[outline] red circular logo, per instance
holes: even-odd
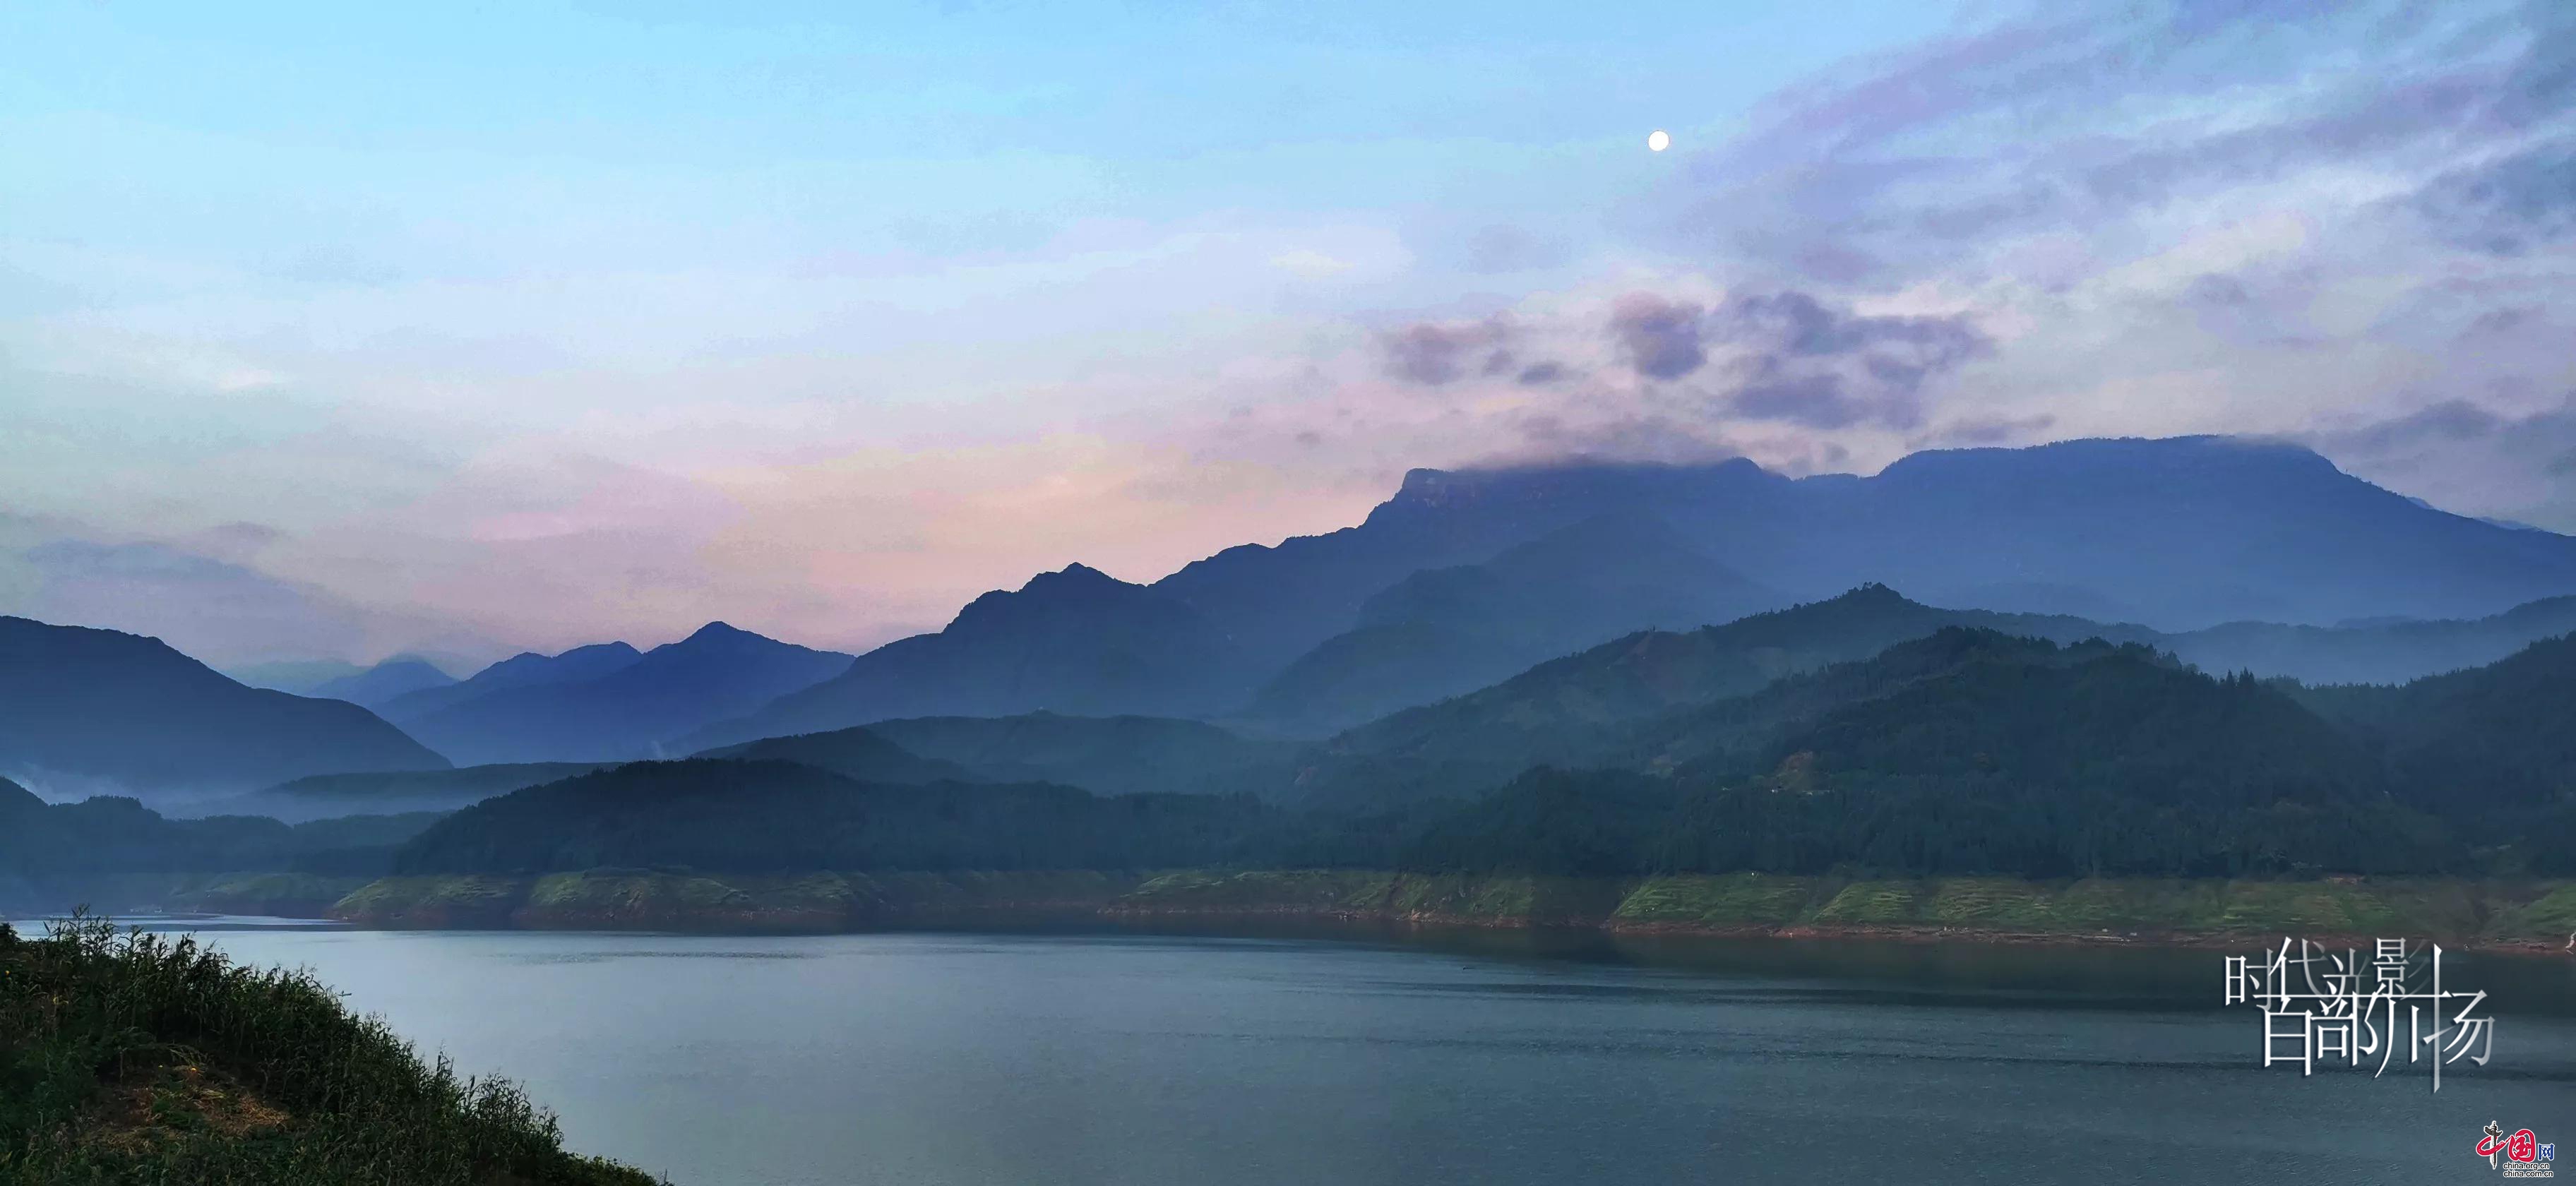
[[[2505,1148],[2506,1156],[2512,1161],[2525,1163],[2534,1162],[2536,1155],[2536,1138],[2532,1130],[2524,1129],[2516,1132],[2506,1141]]]

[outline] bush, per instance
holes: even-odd
[[[352,1015],[336,995],[306,972],[244,968],[189,937],[169,939],[77,915],[31,940],[0,924],[0,1186],[71,1186],[82,1183],[363,1184],[388,1186],[545,1183],[639,1186],[652,1180],[622,1166],[563,1153],[556,1121],[507,1080],[460,1077],[445,1057],[426,1064],[378,1018]]]

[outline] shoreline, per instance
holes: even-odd
[[[943,914],[879,920],[875,925],[724,925],[732,919],[555,916],[537,920],[395,921],[265,909],[246,913],[142,912],[105,916],[118,921],[178,922],[197,919],[262,918],[323,924],[350,931],[531,931],[730,936],[890,934],[925,931],[1014,933],[1072,928],[1077,932],[1124,933],[1118,924],[1164,922],[1206,924],[1210,933],[1243,938],[1261,938],[1260,927],[1226,928],[1226,922],[1315,923],[1364,928],[1379,935],[1415,931],[1584,934],[1641,939],[1855,942],[1934,946],[1950,943],[2018,947],[2239,951],[2254,943],[2269,946],[2286,936],[2274,931],[2155,931],[2112,933],[2051,932],[1980,928],[1859,925],[1760,926],[1671,923],[1535,923],[1525,919],[1404,916],[1278,908],[1160,909],[1066,909]],[[2439,942],[2445,951],[2526,959],[2576,959],[2576,952],[2544,940],[2406,935],[2407,939]],[[2326,949],[2365,951],[2382,935],[2293,932],[2285,937],[2311,941]]]
[[[1111,872],[718,874],[676,869],[606,869],[535,876],[455,875],[326,881],[261,875],[195,880],[156,903],[165,912],[322,919],[367,929],[514,929],[759,934],[1117,924],[1319,923],[1400,929],[1549,930],[1641,938],[1822,940],[2205,949],[2276,943],[2285,936],[2365,950],[2380,936],[2439,943],[2448,951],[2575,959],[2576,881],[2330,878],[2311,881],[1955,878],[1879,879],[1740,874],[1601,879],[1340,870]]]

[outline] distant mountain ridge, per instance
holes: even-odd
[[[310,774],[357,770],[435,770],[450,763],[359,705],[243,686],[155,639],[113,631],[51,625],[23,618],[0,617],[0,770],[27,781],[62,781],[185,794],[247,789]]]
[[[203,804],[204,814],[268,816],[291,824],[343,816],[452,811],[496,795],[597,770],[603,763],[535,763],[529,764],[472,766],[430,771],[362,772],[305,776],[256,791]]]
[[[457,683],[380,696],[384,718],[443,756],[465,764],[629,761],[897,720],[980,717],[1178,718],[1222,724],[1247,737],[1334,738],[1329,753],[1401,725],[1404,711],[1482,697],[1551,659],[1652,628],[1640,647],[1686,667],[1691,629],[1790,603],[1822,604],[1853,588],[1904,589],[1879,625],[1700,673],[1730,689],[1952,624],[2068,641],[2095,636],[2152,645],[2203,667],[2328,682],[2391,682],[2491,661],[2528,642],[2576,627],[2576,539],[2447,514],[2351,477],[2308,450],[2271,442],[2194,437],[1914,453],[1873,476],[1783,477],[1744,460],[1685,466],[1579,464],[1461,472],[1416,470],[1358,525],[1321,535],[1227,549],[1148,585],[1121,581],[1079,563],[974,599],[946,627],[851,656],[793,646],[716,623],[646,654],[622,642],[510,658]]]
[[[1710,558],[1662,519],[1651,515],[1604,515],[1582,520],[1511,548],[1484,564],[1420,570],[1364,601],[1355,628],[1325,641],[1266,683],[1243,716],[1294,733],[1326,732],[1489,684],[1548,658],[1580,650],[1644,627],[1684,629],[1785,606],[1790,599]]]
[[[2398,682],[2394,674],[2481,667],[2514,657],[2534,642],[2576,632],[2576,599],[2552,599],[2484,619],[2329,628],[2240,623],[2181,634],[2060,615],[2011,614],[1931,607],[1874,584],[1825,600],[1688,632],[1647,631],[1542,664],[1476,692],[1389,715],[1328,739],[1304,777],[1311,793],[1327,798],[1377,792],[1336,789],[1347,778],[1362,786],[1454,787],[1540,764],[1585,765],[1610,760],[1609,747],[1632,743],[1619,729],[1663,714],[1759,691],[1777,680],[1878,654],[1889,647],[1951,628],[1969,628],[2066,645],[2094,639],[2149,648],[2219,676],[2238,671],[2311,683]]]
[[[1584,567],[1515,566],[1503,557],[1556,533],[1667,532],[1672,546],[1632,550],[1632,590],[1687,590],[1692,567],[1713,568],[1784,601],[1819,599],[1862,584],[1885,583],[1933,604],[2144,623],[2172,633],[2246,620],[2300,625],[2372,618],[2469,619],[2576,592],[2576,539],[2444,513],[2345,474],[2315,452],[2271,441],[2191,437],[2071,441],[2022,449],[1967,449],[1914,453],[1873,476],[1782,477],[1743,459],[1691,466],[1581,464],[1467,472],[1416,470],[1355,528],[1223,551],[1142,587],[1079,568],[980,599],[946,628],[871,651],[841,680],[690,739],[698,747],[915,715],[998,715],[1036,710],[1276,721],[1322,731],[1401,701],[1472,688],[1501,666],[1488,635],[1465,625],[1478,604],[1544,606],[1588,575]],[[1662,624],[1653,597],[1624,610],[1607,607],[1579,624],[1595,634]],[[1377,610],[1372,605],[1455,606],[1459,619]]]
[[[807,761],[875,763],[904,751],[865,729],[757,743],[729,758],[635,764],[496,797],[426,828],[392,853],[398,874],[516,874],[672,866],[738,872],[879,874],[934,870],[1370,869],[1600,878],[1682,873],[2311,879],[2325,875],[2550,877],[2569,871],[2576,805],[2545,782],[2497,783],[2488,776],[2517,773],[2564,779],[2576,742],[2561,725],[2576,698],[2576,638],[2549,640],[2487,667],[2406,686],[2327,689],[2323,715],[2312,690],[2198,671],[2146,645],[2092,639],[2069,644],[1947,624],[1869,655],[1768,681],[1753,692],[1593,721],[1587,753],[1488,779],[1317,803],[1273,804],[1245,794],[1134,794],[1111,798],[1048,783],[886,782],[781,759],[800,748]],[[1803,617],[1795,611],[1739,633],[1732,654],[1759,664]],[[2408,753],[2442,766],[2471,749],[2509,757],[2457,780],[2421,781]],[[1727,663],[1712,662],[1634,704],[1724,683]],[[1104,734],[1078,722],[1039,719],[1016,725],[1089,746]],[[1880,589],[1803,618],[1904,610]],[[990,739],[994,723],[949,720],[932,730]],[[1506,722],[1506,729],[1587,726],[1561,717]],[[1497,735],[1454,738],[1461,753]]]
[[[692,751],[764,737],[828,731],[899,716],[1004,716],[1041,710],[1080,715],[1198,715],[1237,704],[1249,693],[1242,658],[1232,639],[1189,605],[1151,588],[1129,584],[1079,564],[1033,578],[1017,591],[985,593],[966,606],[944,631],[902,639],[865,654],[832,679],[785,696],[742,719],[722,722],[682,739],[679,749]]]
[[[320,698],[345,700],[381,712],[396,699],[410,693],[453,685],[459,681],[422,657],[405,655],[393,657],[362,671],[323,682],[306,694]]]
[[[1495,685],[1432,705],[1401,711],[1337,735],[1321,745],[1301,783],[1317,802],[1346,803],[1453,793],[1464,787],[1495,784],[1533,765],[1592,766],[1611,762],[1633,725],[1693,706],[1752,694],[1784,678],[1866,658],[1949,627],[1976,627],[2009,636],[2067,642],[2099,637],[2115,642],[2138,642],[2154,636],[2141,628],[2109,626],[2074,617],[1946,610],[1917,603],[1884,586],[1870,584],[1840,596],[1687,632],[1646,631],[1539,665]]]
[[[738,759],[774,759],[822,767],[863,781],[924,782],[945,778],[992,783],[1044,782],[1078,787],[1103,796],[1156,793],[1285,795],[1304,747],[1299,743],[1245,738],[1218,726],[1189,720],[1132,716],[1097,718],[1042,712],[1005,717],[938,717],[897,719],[826,733],[782,737],[708,751],[698,756]]]
[[[849,666],[852,656],[787,644],[717,622],[627,662],[614,644],[569,652],[549,660],[521,656],[460,685],[500,684],[473,696],[413,714],[418,702],[398,702],[394,707],[413,735],[464,765],[485,765],[552,761],[613,762],[661,756],[672,739],[836,675]],[[606,667],[605,673],[585,678],[566,678],[589,666]]]
[[[2534,601],[2481,619],[2408,620],[2326,627],[2237,622],[2162,637],[2158,644],[2186,661],[2213,671],[2245,669],[2264,676],[2285,676],[2309,684],[2399,684],[2426,676],[2491,664],[2540,640],[2576,632],[2576,595]]]
[[[424,687],[393,698],[385,707],[387,717],[398,722],[418,719],[468,700],[504,689],[585,682],[614,673],[642,658],[642,653],[623,641],[582,646],[551,656],[528,652],[491,664],[464,680],[437,687]]]

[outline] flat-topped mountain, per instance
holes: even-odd
[[[1078,566],[978,600],[939,633],[901,640],[862,657],[843,678],[690,740],[700,747],[906,716],[1051,711],[1238,719],[1310,734],[1478,686],[1546,653],[1646,627],[1687,628],[1749,610],[1882,582],[1936,606],[2078,616],[2180,633],[2244,621],[2317,626],[2363,620],[2474,619],[2576,592],[2576,539],[2445,513],[2350,476],[2310,450],[2274,442],[2192,437],[1919,452],[1872,476],[1783,477],[1744,460],[1689,466],[1579,464],[1465,472],[1417,470],[1359,525],[1326,534],[1229,549],[1141,587]],[[2428,671],[2395,661],[2366,671],[2397,679]],[[2436,645],[2415,663],[2453,661]]]

